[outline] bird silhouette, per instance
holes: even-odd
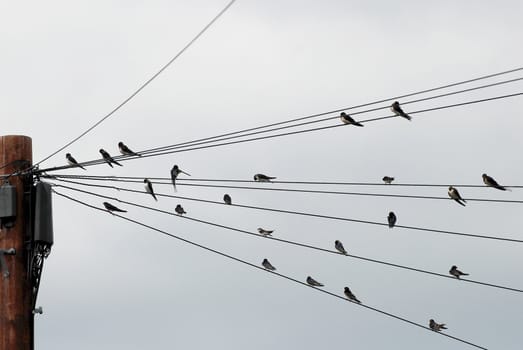
[[[441,331],[441,329],[447,329],[446,325],[443,323],[439,324],[437,323],[432,319],[430,319],[429,322],[429,328],[434,331],[438,331],[437,332]]]
[[[450,274],[458,279],[460,279],[460,276],[465,276],[469,275],[468,273],[464,273],[458,269],[456,265],[453,265],[449,271],[449,275]]]
[[[389,228],[393,228],[395,226],[397,219],[397,218],[394,212],[390,211],[387,218],[388,220],[388,224]]]
[[[499,190],[506,191],[506,188],[500,185],[491,177],[486,174],[482,174],[483,181],[485,184],[487,186],[495,188]]]
[[[262,174],[255,174],[254,177],[254,181],[261,182],[272,182],[270,181],[277,178],[275,177],[273,177]]]
[[[307,283],[312,286],[318,287],[322,287],[325,286],[321,283],[317,281],[310,276],[308,276],[306,280]]]
[[[403,111],[398,101],[395,101],[390,107],[392,112],[396,114],[394,115],[400,116],[408,120],[411,120],[411,117]]]
[[[186,214],[186,212],[183,207],[179,204],[175,207],[175,212],[180,215]]]
[[[120,141],[118,144],[119,150],[122,155],[133,156],[140,156],[141,158],[141,155],[135,152],[134,152],[130,149],[122,142]]]
[[[391,184],[394,180],[394,177],[385,176],[381,179],[387,184]]]
[[[356,121],[349,115],[344,112],[341,112],[340,117],[343,123],[356,126],[363,127],[364,125]]]
[[[101,154],[106,163],[111,167],[113,167],[112,163],[117,165],[122,166],[122,165],[112,158],[108,152],[103,149],[98,150]]]
[[[191,176],[191,175],[181,170],[178,166],[179,165],[174,165],[170,172],[171,176],[171,178],[175,193],[177,191],[176,186],[176,180],[179,174],[181,173]]]
[[[359,304],[361,303],[357,298],[351,291],[348,286],[344,288],[344,293],[345,295],[348,299],[353,301]]]
[[[335,249],[339,251],[342,254],[347,255],[347,252],[344,247],[341,241],[337,240],[335,242]]]
[[[450,198],[454,200],[458,203],[463,206],[466,206],[466,201],[462,198],[457,189],[452,186],[449,186],[448,190],[448,194]]]
[[[128,211],[124,210],[123,210],[115,206],[110,203],[106,202],[103,202],[103,204],[106,209],[107,210],[112,213],[113,212],[122,212],[124,213]]]
[[[67,160],[69,165],[82,168],[83,170],[87,170],[75,160],[70,153],[68,153],[66,154],[66,158]]]
[[[147,193],[151,194],[151,195],[155,200],[156,201],[158,200],[154,192],[152,184],[150,180],[146,178],[143,180],[145,189]]]
[[[271,271],[275,271],[277,269],[268,261],[269,260],[265,258],[262,262],[262,266],[266,269]]]
[[[271,236],[271,234],[275,231],[273,230],[266,230],[262,228],[259,228],[257,229],[259,233],[263,236]]]

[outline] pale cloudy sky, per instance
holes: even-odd
[[[100,146],[115,154],[119,140],[138,150],[181,142],[390,97],[522,66],[523,54],[521,43],[523,4],[519,1],[399,1],[239,1],[193,46],[143,92],[101,126],[68,149],[78,160],[97,159]],[[36,320],[36,349],[177,349],[312,349],[330,347],[351,347],[359,349],[463,349],[467,346],[220,257],[58,197],[54,200],[55,246],[46,264],[38,302],[45,310]],[[167,62],[225,5],[226,1],[110,1],[0,2],[0,57],[2,134],[23,134],[33,137],[34,160],[42,159],[106,114]],[[370,123],[363,128],[336,128],[320,132],[126,162],[124,168],[112,169],[104,165],[89,168],[88,175],[167,176],[174,163],[198,178],[251,178],[257,171],[274,175],[283,180],[344,181],[375,182],[388,173],[402,182],[480,184],[484,171],[505,184],[521,185],[523,170],[520,160],[523,98],[512,99],[416,115],[411,123],[399,118]],[[257,264],[267,256],[280,272],[302,280],[309,274],[326,284],[326,289],[340,294],[347,284],[364,303],[426,325],[430,317],[448,324],[448,333],[491,349],[520,349],[523,306],[521,294],[391,268],[256,238],[130,207],[128,216]],[[190,216],[248,230],[262,226],[276,229],[275,236],[328,248],[339,238],[350,253],[444,273],[455,263],[476,280],[523,288],[521,244],[475,239],[273,213],[162,198],[157,204],[150,197],[102,190],[98,192],[167,210],[182,202]],[[464,209],[452,201],[440,201],[228,190],[234,202],[383,222],[390,209],[397,213],[399,224],[501,236],[521,239],[520,205],[472,202]],[[407,111],[523,91],[522,82],[408,106]],[[460,189],[465,197],[523,199],[521,189],[506,193],[487,189]],[[179,187],[181,196],[220,200],[225,191]],[[445,188],[423,189],[388,190],[394,193],[446,196]],[[43,164],[48,166],[63,165],[65,151]],[[76,194],[81,199],[99,206],[103,200]],[[172,193],[169,185],[158,191]]]

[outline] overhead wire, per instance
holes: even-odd
[[[173,145],[154,148],[154,149],[145,150],[138,152],[141,157],[151,154],[159,155],[159,152],[165,152],[160,154],[168,154],[167,151],[180,149],[224,141],[271,132],[313,124],[340,118],[337,116],[331,116],[329,117],[312,121],[303,122],[296,124],[249,133],[245,133],[241,135],[218,138],[220,137],[213,137],[201,142],[191,141]],[[403,102],[402,105],[419,102],[442,97],[448,96],[492,86],[523,80],[523,77],[481,86],[449,93],[429,97],[411,101]],[[357,115],[390,108],[390,106],[384,106],[351,113],[351,116]],[[122,159],[129,158],[128,156],[118,156],[117,159]],[[413,114],[417,112],[413,112],[408,114]]]
[[[178,178],[175,184],[188,185],[187,182],[214,182],[237,183],[273,184],[328,185],[353,186],[381,186],[393,188],[394,187],[448,187],[450,184],[416,183],[393,183],[389,184],[382,182],[347,182],[325,181],[312,181],[280,180],[272,180],[267,183],[261,183],[255,180],[235,179],[218,179],[196,178]],[[159,182],[153,182],[160,184],[171,184],[171,178],[165,177],[133,176],[98,175],[56,174],[41,176],[44,177],[54,178],[52,177],[79,179],[91,180],[110,181],[127,182],[134,183],[143,182],[144,177],[155,181],[166,181],[165,183]],[[481,185],[470,184],[451,184],[455,187],[482,188],[489,188],[483,184]],[[503,187],[510,188],[523,188],[523,185],[503,185]]]
[[[136,159],[145,159],[145,158],[177,153],[223,146],[268,139],[272,138],[292,135],[312,132],[346,126],[350,126],[350,124],[336,124],[325,126],[302,130],[288,132],[270,135],[255,137],[247,139],[226,142],[208,145],[193,147],[189,144],[189,148],[177,149],[169,151],[147,154],[140,156],[123,156],[113,157],[121,161],[126,161]],[[448,105],[435,107],[409,112],[410,115],[457,107],[502,99],[519,96],[523,95],[523,92],[516,93],[492,97],[486,98]],[[42,169],[34,172],[36,173],[40,173],[66,169],[71,168],[76,166],[67,165]],[[361,123],[371,122],[398,117],[397,115],[388,115],[386,116],[379,117],[358,121]],[[91,166],[105,163],[105,160],[101,159],[98,159],[79,163],[83,166]]]
[[[523,70],[523,66],[517,68],[503,71],[478,77],[423,90],[383,99],[377,100],[371,102],[333,110],[303,117],[295,118],[280,122],[267,124],[260,126],[227,133],[219,135],[176,144],[175,146],[185,145],[197,142],[206,141],[220,137],[224,137],[261,129],[285,124],[339,112],[368,106],[389,101],[413,96],[478,81],[492,78],[516,72]],[[232,0],[212,21],[172,59],[151,78],[130,96],[93,126],[59,149],[35,164],[37,166],[46,160],[52,157],[78,140],[108,118],[135,96],[167,68],[173,62],[216,21],[219,17],[225,13],[236,0]],[[520,80],[521,78],[510,81],[492,84],[487,85],[492,86]],[[153,150],[160,150],[166,146],[152,149]],[[142,151],[147,153],[147,150]],[[474,90],[479,88],[473,88]]]
[[[240,132],[234,132],[223,135],[213,137],[209,137],[203,140],[197,140],[184,142],[182,143],[159,147],[140,151],[139,154],[143,155],[156,152],[187,147],[188,145],[193,146],[197,145],[243,137],[291,128],[340,118],[339,115],[326,118],[282,127],[251,133],[229,137],[221,138],[225,136],[231,136],[235,134],[243,133],[246,131]],[[409,101],[405,101],[401,103],[402,106],[434,99],[458,94],[510,83],[523,80],[523,77],[503,81],[484,85],[466,89],[423,98]],[[391,105],[387,105],[361,111],[353,112],[349,113],[352,116],[377,111],[384,109],[389,109]],[[331,114],[333,112],[325,112],[318,114],[314,114],[315,117]],[[305,116],[301,118],[302,121],[311,118],[311,116]],[[345,111],[354,109],[357,107],[349,107]],[[253,129],[266,128],[266,127],[258,127]]]
[[[319,194],[338,195],[363,196],[376,197],[402,198],[409,199],[445,200],[446,201],[453,200],[449,197],[439,196],[414,195],[359,192],[333,191],[320,190],[300,189],[264,187],[241,186],[221,185],[197,184],[181,183],[177,181],[176,184],[182,186],[194,187],[215,188],[264,191]],[[518,204],[523,204],[523,200],[494,199],[482,198],[474,198],[464,197],[465,201],[476,202],[501,203]],[[46,175],[41,178],[68,178],[88,180],[102,180],[97,178],[69,177],[56,176],[54,175],[48,176]],[[143,178],[140,180],[125,180],[105,179],[101,181],[117,181],[127,183],[143,183]],[[159,182],[152,180],[151,184],[168,185],[172,186],[172,182]],[[486,186],[477,186],[482,187],[486,188]]]
[[[388,226],[388,224],[381,222],[334,216],[312,213],[264,207],[245,205],[235,203],[230,206],[241,208],[265,211],[312,217],[324,219],[358,223],[381,226]],[[455,231],[426,228],[414,226],[399,225],[395,225],[394,228],[398,228],[412,230],[427,232],[431,232],[443,234],[461,236],[465,237],[486,239],[519,243],[523,243],[523,240],[516,239],[505,237],[494,236],[481,234],[475,234]],[[60,179],[55,179],[56,181],[91,187],[106,188],[125,192],[145,194],[145,192],[124,188],[112,186],[93,184],[89,184]],[[156,196],[161,197],[173,198],[204,203],[222,205],[222,202],[196,198],[155,193]],[[59,184],[54,185],[80,192],[88,193],[90,192],[76,188]]]
[[[357,303],[337,294],[326,290],[311,286],[306,283],[289,276],[280,273],[275,271],[269,271],[255,264],[236,257],[186,239],[144,223],[115,213],[110,213],[114,216],[127,221],[152,230],[167,236],[205,250],[257,269],[266,272],[293,282],[313,289],[339,299],[350,302],[361,307],[368,309],[395,319],[449,338],[476,348],[487,350],[487,348],[481,346],[449,334],[441,332],[434,332],[428,327],[405,318],[362,303]],[[67,199],[91,208],[103,211],[107,211],[97,207],[63,194],[54,190],[54,193]]]
[[[211,148],[242,143],[267,139],[284,136],[299,134],[329,129],[337,127],[350,126],[349,124],[338,124],[296,131],[272,135],[258,137],[254,137],[249,139],[226,142],[215,144],[196,147],[189,146],[189,148],[177,149],[170,151],[161,152],[143,155],[141,159],[153,156],[158,156],[195,150]],[[523,91],[519,93],[516,93],[488,98],[460,103],[444,106],[436,107],[410,112],[408,114],[415,114],[462,106],[471,104],[484,102],[523,95]],[[365,123],[398,117],[397,115],[388,115],[386,116],[357,121],[360,123]],[[131,160],[127,157],[126,159],[122,159],[122,161]]]
[[[319,251],[338,255],[393,267],[431,275],[441,277],[457,280],[455,277],[439,273],[411,267],[356,255],[350,254],[341,254],[337,251],[331,250],[293,241],[270,236],[262,236],[257,233],[225,225],[188,216],[181,216],[172,212],[124,200],[121,200],[115,197],[104,195],[90,191],[85,191],[83,193],[109,200],[117,201],[117,202],[175,217],[185,220],[187,220],[228,230],[254,236],[258,238],[271,240],[283,243],[306,248]],[[523,292],[523,289],[514,288],[490,283],[473,280],[465,278],[460,278],[459,281],[462,281],[495,288],[518,292]],[[52,186],[61,187],[67,189],[67,187],[54,184]]]
[[[368,106],[396,99],[403,98],[451,87],[467,83],[515,72],[523,69],[523,67],[515,69],[460,82],[446,85],[435,88],[393,97],[362,104],[320,113],[300,117],[284,121],[241,130],[218,135],[170,145],[140,151],[139,154],[146,154],[150,152],[160,151],[174,147],[184,146],[191,144],[210,141],[218,138],[235,135],[243,133],[262,129],[266,128],[314,118],[326,115]],[[505,84],[522,80],[523,78],[516,78],[508,80],[480,86],[449,93],[406,102],[402,102],[402,105],[429,100],[430,99],[438,98],[465,92],[469,92],[475,90]],[[360,111],[350,114],[354,115],[382,109],[390,107],[388,106],[370,109],[365,111]],[[236,137],[243,137],[248,135],[242,135]],[[332,118],[319,120],[322,121],[327,120]],[[275,130],[285,129],[283,128],[279,128]],[[297,124],[301,126],[306,124]],[[298,125],[288,126],[291,127]]]
[[[180,152],[187,150],[201,149],[210,147],[199,147],[195,148],[194,146],[202,145],[251,136],[301,126],[312,124],[339,118],[339,115],[318,120],[299,123],[288,126],[281,127],[255,132],[232,137],[218,138],[203,142],[185,142],[186,145],[174,147],[168,146],[160,147],[156,149],[162,149],[161,152],[150,152],[147,150],[139,152],[140,156],[130,156],[126,155],[113,157],[116,159],[121,160],[128,160],[152,156],[168,154],[178,152],[170,152],[173,150],[183,149]],[[327,129],[331,127],[326,127],[322,128],[302,130],[295,132],[267,136],[269,137],[256,138],[238,141],[238,143],[246,141],[250,141],[274,137],[277,136],[285,136],[297,133]],[[385,106],[358,112],[351,113],[352,116],[363,113],[389,108],[389,106]],[[390,115],[392,116],[383,117],[361,121],[359,122],[361,123],[396,117],[396,115]],[[93,161],[83,162],[82,165],[89,165],[100,164],[104,162],[103,160],[95,160]],[[410,112],[408,114],[413,114],[441,109],[442,107],[432,109]],[[423,99],[404,103],[405,104],[411,103],[433,98],[433,97]],[[234,144],[235,142],[220,144],[210,146],[216,146]],[[483,99],[485,100],[473,101],[473,103],[484,102],[491,99]],[[464,104],[456,104],[449,107],[452,107],[460,106]],[[435,96],[438,97],[449,95],[449,94]],[[345,124],[338,124],[337,126],[345,126]],[[460,92],[471,90],[470,89],[459,91]],[[519,78],[515,80],[522,80],[523,78]],[[449,108],[448,106],[444,106],[443,108]],[[186,149],[189,147],[193,147],[194,148]]]
[[[125,105],[138,94],[172,64],[177,59],[191,46],[233,5],[236,0],[231,0],[203,29],[199,31],[197,35],[192,38],[184,47],[157,72],[122,102],[102,118],[89,128],[57,150],[33,165],[37,166],[65,149],[80,139],[110,117],[117,111]]]

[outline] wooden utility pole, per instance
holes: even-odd
[[[30,225],[27,220],[30,206],[23,192],[28,190],[30,178],[26,180],[21,176],[11,176],[8,180],[10,184],[16,187],[16,218],[12,228],[0,228],[0,250],[8,250],[12,248],[16,250],[15,255],[6,255],[4,259],[9,272],[8,278],[0,274],[0,350],[33,350],[33,324],[34,318],[32,307],[32,284],[28,274],[29,254],[27,249],[30,238]],[[32,139],[26,136],[11,135],[7,136],[0,136],[0,167],[6,166],[0,170],[0,175],[9,175],[32,165]],[[0,186],[4,183],[5,177],[0,176]]]

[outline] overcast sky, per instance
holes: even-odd
[[[118,140],[138,151],[373,101],[522,66],[522,1],[267,1],[239,0],[217,23],[151,85],[94,131],[67,149],[80,161],[98,158],[101,147],[116,155]],[[180,242],[104,213],[55,197],[54,206],[55,246],[45,266],[38,303],[45,310],[35,321],[36,349],[307,349],[328,348],[383,349],[464,349],[468,346]],[[125,99],[182,48],[227,2],[214,0],[172,1],[50,1],[0,1],[0,95],[1,135],[24,134],[33,138],[34,161],[40,160],[86,129]],[[306,134],[130,161],[116,170],[104,165],[90,167],[85,174],[166,177],[174,163],[198,178],[251,179],[254,173],[265,173],[286,180],[379,182],[384,175],[395,176],[398,183],[481,184],[483,172],[508,185],[523,185],[521,96],[515,98],[415,115],[411,123],[399,117],[366,124],[364,128],[344,127]],[[343,287],[348,285],[363,303],[423,324],[431,318],[448,324],[448,333],[491,349],[520,349],[522,344],[523,298],[517,293],[393,268],[262,239],[128,206],[126,216],[257,264],[267,257],[283,274],[302,280],[309,274],[326,285],[325,289],[342,295]],[[331,249],[338,238],[351,253],[446,274],[451,265],[457,265],[474,280],[523,288],[521,244],[320,219],[163,198],[157,204],[150,196],[92,189],[109,195],[170,211],[181,202],[189,216],[252,231],[261,226],[275,230],[274,236]],[[385,222],[389,210],[395,210],[399,224],[522,239],[521,204],[471,202],[464,208],[452,201],[228,190],[235,203]],[[523,83],[517,83],[405,106],[408,111],[523,91]],[[504,192],[489,188],[459,188],[464,197],[523,200],[523,189]],[[446,188],[330,188],[325,189],[446,196]],[[220,201],[225,190],[179,186],[179,195]],[[44,163],[43,167],[65,165],[65,151]],[[100,207],[102,199],[61,190]],[[389,115],[385,110],[360,116],[367,118]],[[173,195],[171,186],[157,186],[157,191]],[[81,170],[66,170],[63,174],[85,173]],[[517,73],[491,81],[520,77]],[[126,186],[141,190],[140,184]]]

